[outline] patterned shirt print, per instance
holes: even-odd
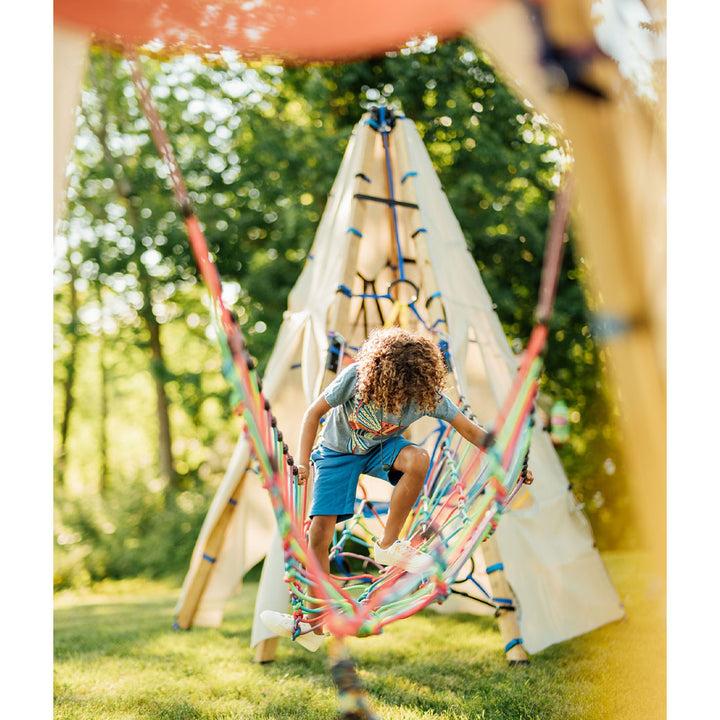
[[[382,412],[379,417],[372,405],[363,403],[355,396],[353,407],[348,413],[348,424],[352,431],[350,451],[354,453],[358,452],[365,453],[371,448],[374,441],[381,437],[385,438],[402,433],[406,428],[397,423],[386,420]]]

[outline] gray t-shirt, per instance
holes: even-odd
[[[357,454],[365,454],[385,440],[401,434],[415,421],[426,415],[450,422],[455,418],[458,410],[449,397],[443,393],[438,392],[438,406],[431,412],[423,412],[414,405],[404,409],[400,416],[387,414],[371,405],[362,403],[357,393],[357,367],[354,363],[344,369],[325,390],[324,397],[332,407],[323,426],[320,442],[326,447],[337,452]]]

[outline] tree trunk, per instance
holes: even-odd
[[[165,387],[165,381],[167,370],[164,359],[161,337],[161,327],[153,313],[149,285],[141,278],[141,285],[143,289],[144,303],[142,315],[149,333],[151,357],[151,371],[155,385],[156,393],[156,412],[158,427],[158,446],[160,473],[163,480],[170,486],[174,486],[177,480],[172,452],[172,437],[169,413],[169,403]]]
[[[63,415],[60,427],[60,445],[55,464],[55,471],[57,482],[60,486],[65,486],[65,475],[67,467],[67,442],[69,431],[69,423],[74,404],[74,394],[75,368],[77,357],[78,340],[77,331],[79,325],[77,292],[75,286],[75,281],[77,277],[77,268],[69,258],[70,250],[68,250],[68,258],[70,266],[70,302],[71,318],[67,336],[70,340],[70,352],[66,362],[66,377],[64,383],[64,400]]]
[[[102,287],[98,285],[97,290],[98,300],[100,307],[100,319],[101,323],[99,337],[100,346],[99,346],[100,390],[99,448],[100,458],[100,466],[98,484],[98,491],[101,496],[107,491],[109,470],[108,461],[107,424],[108,414],[108,385],[109,381],[105,355],[105,345],[106,339],[103,325],[104,317],[104,308],[102,300]]]
[[[159,436],[159,465],[161,478],[170,486],[174,486],[177,480],[172,453],[172,438],[169,414],[169,404],[165,388],[165,379],[167,372],[163,357],[160,327],[152,309],[151,281],[146,272],[142,261],[138,257],[137,262],[139,280],[143,294],[144,306],[141,314],[149,332],[151,355],[151,370],[156,390],[156,412]],[[86,116],[87,123],[98,139],[105,158],[110,166],[114,166],[117,171],[113,179],[118,194],[125,204],[128,222],[137,232],[141,225],[136,209],[132,203],[133,189],[123,172],[123,164],[113,156],[108,145],[106,108],[102,106],[101,111],[102,121],[94,124],[90,116]]]
[[[159,434],[159,457],[161,476],[171,486],[175,484],[176,480],[172,450],[171,430],[169,415],[169,404],[165,388],[165,378],[166,369],[163,356],[161,340],[160,326],[152,314],[152,320],[148,322],[148,328],[150,332],[152,360],[152,370],[156,388],[157,401],[156,405]]]

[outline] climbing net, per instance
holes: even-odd
[[[298,485],[291,457],[286,457],[284,465],[290,468],[278,477],[264,475],[283,540],[287,581],[290,588],[297,635],[301,620],[322,625],[335,636],[364,636],[379,633],[385,625],[413,614],[433,603],[445,600],[479,544],[493,532],[501,514],[517,493],[525,478],[532,423],[532,410],[541,364],[537,354],[545,340],[542,326],[531,339],[526,360],[504,409],[486,447],[477,449],[443,422],[436,431],[430,467],[421,496],[406,523],[405,539],[432,557],[432,566],[422,573],[412,574],[395,567],[385,569],[375,564],[366,551],[377,538],[377,525],[382,523],[382,512],[363,490],[354,515],[340,527],[330,551],[331,562],[339,571],[327,575],[319,566],[306,541],[308,496],[308,485]],[[249,421],[263,423],[268,419],[261,417]]]
[[[211,297],[211,311],[222,353],[222,371],[232,389],[235,411],[244,419],[244,431],[257,464],[257,470],[268,491],[282,540],[287,584],[291,593],[296,637],[302,620],[322,625],[335,637],[375,635],[391,622],[411,616],[432,603],[444,601],[480,543],[489,537],[525,479],[536,394],[562,250],[564,232],[551,232],[541,286],[538,321],[529,339],[525,356],[503,408],[484,448],[476,448],[441,421],[432,438],[431,464],[420,499],[408,519],[404,535],[412,545],[430,555],[433,565],[421,573],[410,573],[396,567],[380,568],[365,551],[377,537],[372,523],[382,523],[381,511],[366,494],[359,500],[355,514],[336,535],[330,556],[338,572],[325,574],[307,543],[309,484],[299,485],[297,470],[233,313],[223,303],[221,282],[190,200],[171,146],[136,60],[130,58],[133,77],[157,147],[168,169],[176,199],[182,209],[191,246],[200,273]],[[452,368],[452,348],[438,326],[425,328],[436,335]],[[342,362],[338,338],[331,338],[330,348]],[[420,317],[413,299],[403,307]],[[473,416],[461,394],[460,410]],[[389,288],[385,297],[366,292],[367,297],[392,299]],[[564,231],[564,214],[556,209]],[[403,275],[401,262],[399,282],[409,282]],[[404,309],[396,303],[394,313]]]
[[[218,294],[213,305],[218,311],[224,374],[233,387],[264,485],[268,489],[282,540],[287,582],[291,593],[296,637],[300,632],[300,621],[322,625],[336,637],[377,635],[386,624],[409,616],[435,602],[443,602],[479,544],[494,531],[500,516],[516,494],[525,476],[532,424],[532,411],[541,365],[539,355],[545,341],[546,326],[538,325],[531,338],[523,365],[486,448],[477,448],[458,435],[448,424],[437,422],[429,472],[420,498],[407,521],[405,538],[432,557],[432,566],[422,574],[410,574],[398,568],[381,569],[365,552],[377,538],[377,523],[382,524],[383,508],[376,505],[363,490],[355,513],[336,534],[330,555],[337,572],[328,575],[321,569],[307,542],[310,485],[297,483],[297,471],[282,434],[236,325],[222,326],[222,299]]]

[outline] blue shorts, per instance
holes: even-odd
[[[337,516],[338,523],[353,516],[355,509],[356,490],[360,474],[365,474],[385,480],[396,486],[401,474],[394,470],[386,471],[382,468],[383,462],[392,466],[400,451],[408,445],[415,444],[400,436],[388,443],[379,446],[364,454],[341,453],[319,445],[312,451],[311,458],[314,468],[312,495],[309,517],[317,515]]]

